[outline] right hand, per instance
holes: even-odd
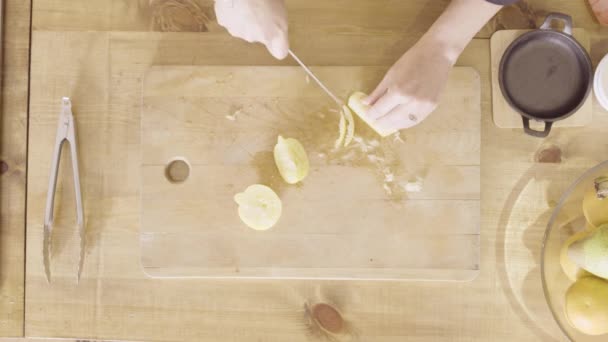
[[[396,131],[412,127],[420,123],[428,117],[430,113],[434,111],[438,104],[440,96],[448,80],[449,73],[455,63],[459,53],[452,50],[430,36],[425,36],[409,50],[393,65],[379,85],[363,102],[371,106],[367,114],[369,118],[376,121],[377,126],[387,130]]]
[[[278,59],[283,59],[288,55],[289,47],[288,34],[287,11],[283,0],[216,0],[215,7],[216,16],[219,24],[227,29],[230,34],[249,42],[259,42],[265,45],[271,54]]]

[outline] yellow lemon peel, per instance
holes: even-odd
[[[270,188],[264,185],[255,184],[248,187],[244,192],[236,194],[234,197],[235,202],[239,205],[238,212],[240,218],[244,224],[253,229],[261,231],[270,229],[277,223],[281,216],[282,210],[282,202],[276,193]]]

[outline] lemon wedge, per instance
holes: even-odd
[[[346,131],[344,139],[344,146],[347,147],[352,141],[354,137],[355,131],[355,123],[353,115],[351,111],[348,106],[344,105],[342,110],[343,114],[343,117],[346,119],[347,125]]]
[[[392,130],[380,127],[374,121],[367,117],[367,113],[371,107],[362,101],[368,96],[364,93],[360,92],[355,92],[349,97],[348,102],[348,107],[361,119],[366,123],[377,133],[381,136],[385,137],[398,131],[396,130]]]
[[[236,194],[234,197],[235,202],[239,205],[238,212],[240,219],[250,228],[261,231],[270,229],[277,223],[281,216],[282,210],[282,202],[276,193],[271,188],[259,184],[255,184],[248,187],[244,192]]]
[[[281,136],[280,135],[274,149],[274,157],[276,165],[283,179],[290,184],[295,184],[303,180],[308,175],[310,168],[308,156],[303,146],[298,140],[291,138],[286,139]]]
[[[346,123],[346,119],[343,113],[341,111],[340,115],[339,128],[339,135],[336,141],[334,146],[336,150],[337,149],[340,148],[343,144],[345,139],[347,128]]]
[[[344,105],[340,112],[339,131],[339,135],[334,146],[336,150],[343,146],[346,147],[351,143],[354,137],[355,131],[355,121],[351,110],[348,106]]]

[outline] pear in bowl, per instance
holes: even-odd
[[[571,261],[583,269],[592,274],[601,278],[608,279],[608,224],[604,224],[597,229],[588,234],[582,238],[572,243],[568,248],[568,256]]]

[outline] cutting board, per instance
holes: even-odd
[[[469,280],[477,275],[479,266],[480,186],[480,85],[478,73],[472,68],[455,68],[450,76],[447,89],[436,112],[418,126],[382,140],[358,120],[355,141],[347,148],[335,149],[339,117],[332,101],[296,67],[201,67],[163,66],[150,68],[143,81],[141,192],[141,247],[143,268],[148,275],[155,277],[212,277],[367,279]],[[233,196],[255,182],[267,185],[276,191],[283,203],[283,214],[277,225],[268,231],[253,231],[239,220]],[[301,184],[293,186],[284,183],[275,167],[272,152],[278,136],[298,138],[307,150],[311,163],[311,173]],[[356,90],[369,91],[384,75],[386,67],[314,67],[315,71],[341,98]],[[422,186],[412,190],[414,183]]]
[[[492,81],[493,117],[495,125],[501,128],[523,128],[522,118],[517,112],[510,107],[502,94],[499,83],[498,77],[500,62],[504,53],[510,44],[517,38],[530,30],[502,30],[494,33],[491,38],[491,53]],[[553,127],[582,127],[591,123],[593,110],[592,106],[593,102],[593,96],[591,93],[585,103],[577,112],[568,118],[556,122]],[[573,33],[576,40],[588,51],[590,51],[590,39],[586,30],[579,28],[574,28]],[[535,129],[544,129],[544,123],[530,121],[531,127]]]

